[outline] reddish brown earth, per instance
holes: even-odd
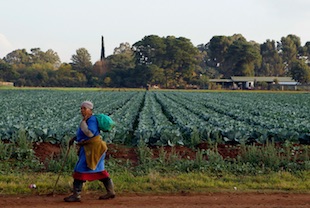
[[[133,164],[137,164],[138,158],[136,148],[132,147],[128,147],[123,145],[108,144],[107,160],[110,156],[119,159],[130,160]],[[60,145],[47,143],[35,143],[34,146],[35,155],[42,161],[45,161],[46,158],[50,158],[52,155],[56,156],[60,154]],[[167,153],[167,157],[170,154],[175,154],[182,158],[193,159],[196,157],[196,151],[190,148],[182,146],[177,146],[173,147],[167,146],[161,148]],[[225,158],[234,158],[240,153],[240,149],[238,146],[219,144],[217,147],[218,152]],[[158,157],[161,151],[160,147],[150,147],[153,153],[154,157]],[[198,149],[209,149],[208,144],[204,143],[198,145]]]
[[[275,194],[247,193],[237,194],[239,193],[211,193],[213,194],[195,195],[167,195],[155,196],[145,195],[141,196],[137,195],[118,196],[111,200],[106,201],[98,200],[98,195],[88,194],[84,194],[82,197],[82,202],[67,203],[62,200],[66,195],[46,196],[40,196],[36,195],[26,196],[0,196],[0,208],[21,208],[25,207],[48,208],[66,208],[70,207],[83,208],[87,207],[97,208],[101,207],[118,208],[229,208],[306,208],[310,208],[310,198],[308,194],[285,194],[287,193]]]
[[[197,195],[196,194],[174,195],[118,195],[115,199],[106,201],[98,200],[99,195],[92,193],[84,193],[82,196],[82,202],[72,203],[67,203],[63,201],[64,195],[56,195],[52,196],[42,195],[0,195],[0,207],[17,208],[27,207],[48,208],[60,207],[64,208],[69,207],[90,207],[97,208],[101,207],[122,208],[167,208],[200,208],[204,207],[213,208],[228,208],[226,207],[238,208],[310,208],[310,194],[278,193],[240,193],[237,191],[230,193],[209,193]],[[114,145],[110,144],[107,159],[111,156],[119,159],[130,160],[134,163],[137,163],[137,154],[135,148],[130,148],[120,145]],[[41,143],[39,144],[34,144],[34,148],[36,155],[42,162],[47,157],[51,157],[51,155],[57,155],[61,152],[59,145],[52,145],[48,143]],[[196,152],[191,149],[184,147],[164,147],[164,150],[168,153],[178,154],[181,158],[195,158]],[[233,158],[240,154],[240,150],[237,146],[218,145],[218,152],[225,158],[229,157]],[[160,151],[159,148],[152,148],[154,157],[158,156]],[[207,144],[198,145],[200,149],[207,149]]]

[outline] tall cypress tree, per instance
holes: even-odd
[[[101,55],[100,59],[102,62],[105,58],[105,53],[104,42],[104,38],[102,35],[101,48]]]

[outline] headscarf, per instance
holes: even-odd
[[[83,103],[82,101],[81,107],[85,107],[92,110],[93,108],[93,103],[89,101],[84,101]]]

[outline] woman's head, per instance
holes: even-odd
[[[93,110],[93,103],[89,101],[84,101],[83,103],[82,101],[81,107],[85,107],[91,110]]]
[[[83,103],[82,101],[81,108],[81,113],[84,118],[86,115],[92,115],[93,105],[93,103],[89,101],[84,101]]]

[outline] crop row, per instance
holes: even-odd
[[[81,117],[79,106],[82,101],[89,100],[95,104],[94,113],[104,113],[110,115],[117,124],[111,133],[103,133],[104,138],[112,142],[136,145],[141,140],[153,145],[171,145],[180,144],[188,146],[192,146],[202,141],[207,141],[211,140],[219,142],[244,143],[255,141],[264,143],[267,139],[273,139],[277,141],[288,141],[310,143],[310,98],[307,94],[297,93],[293,94],[279,93],[217,93],[195,92],[165,91],[81,91],[39,90],[0,90],[1,107],[0,112],[0,139],[5,140],[10,140],[14,138],[14,134],[23,128],[28,134],[29,139],[35,142],[47,141],[57,143],[61,142],[74,135]]]

